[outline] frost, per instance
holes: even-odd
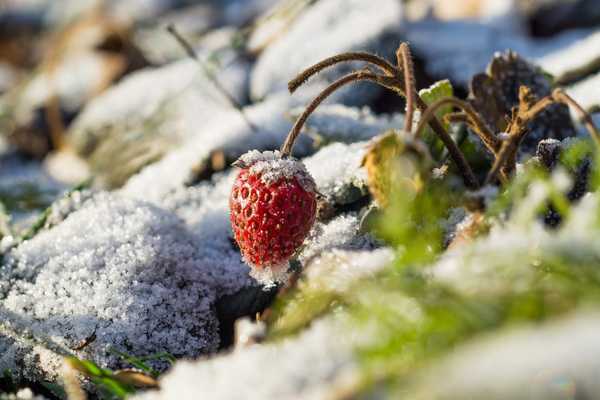
[[[600,258],[600,241],[595,233],[599,222],[596,216],[600,205],[597,195],[586,195],[572,208],[569,216],[558,231],[548,231],[539,220],[534,219],[539,208],[534,205],[546,202],[549,189],[538,186],[530,189],[529,198],[521,201],[521,205],[514,210],[511,219],[503,226],[495,226],[487,236],[468,245],[459,246],[444,253],[437,264],[431,266],[431,274],[435,280],[449,285],[462,293],[485,293],[491,296],[500,294],[511,288],[515,290],[524,289],[529,285],[528,279],[535,273],[534,267],[540,260],[567,259],[575,264],[592,265]],[[555,179],[560,182],[563,178],[558,174]]]
[[[332,320],[324,320],[314,323],[312,327],[297,337],[287,339],[278,343],[251,346],[238,351],[211,359],[194,362],[180,362],[160,380],[161,391],[157,392],[149,392],[133,398],[142,400],[175,399],[182,400],[204,398],[215,400],[238,398],[242,393],[244,399],[250,400],[277,399],[321,399],[331,395],[351,377],[357,373],[357,366],[352,355],[347,332],[340,331],[340,327]]]
[[[336,249],[349,250],[366,250],[375,248],[376,244],[373,238],[368,235],[363,235],[359,234],[359,226],[360,222],[357,213],[343,214],[326,223],[316,223],[315,226],[304,243],[304,248],[299,256],[299,260],[304,264],[308,263],[312,258]]]
[[[249,275],[264,287],[264,290],[268,290],[276,286],[281,283],[286,283],[289,279],[291,275],[289,268],[289,262],[273,265],[255,266],[249,261],[245,259],[246,264],[251,265]]]
[[[177,356],[193,357],[215,351],[219,343],[218,326],[214,310],[215,292],[209,264],[199,257],[194,239],[179,219],[172,214],[145,203],[103,193],[90,200],[56,227],[40,233],[7,254],[0,275],[0,314],[4,327],[17,344],[17,353],[9,342],[0,342],[2,354],[13,352],[15,361],[24,364],[28,370],[39,369],[53,377],[59,361],[55,353],[60,348],[62,352],[73,353],[68,349],[95,332],[97,339],[76,355],[89,358],[103,366],[116,367],[120,365],[119,357],[110,352],[111,348],[140,356],[165,351]],[[27,342],[22,335],[34,338],[36,345]]]
[[[395,0],[380,0],[373,2],[358,0],[321,0],[305,10],[291,25],[288,31],[280,38],[266,48],[257,61],[251,76],[251,98],[259,99],[274,93],[287,91],[287,82],[304,69],[314,63],[338,53],[354,50],[381,53],[392,55],[398,45],[396,37],[386,43],[386,36],[393,37],[402,23],[402,4]],[[373,91],[358,91],[354,88],[350,94],[346,89],[337,93],[332,97],[338,99],[346,95],[345,100],[356,103],[358,98],[362,104],[365,99],[372,98]],[[330,81],[341,72],[324,73],[315,79],[319,82]]]
[[[365,169],[361,166],[363,158],[366,152],[367,144],[363,143],[355,143],[348,145],[340,143],[334,143],[323,148],[316,154],[303,160],[316,183],[319,192],[325,196],[328,200],[338,204],[347,204],[352,202],[365,195],[368,191],[366,182],[367,178]]]
[[[315,188],[315,184],[313,179],[302,162],[291,158],[282,158],[280,151],[268,151],[260,152],[256,150],[252,150],[239,158],[237,164],[242,168],[249,168],[251,175],[261,176],[261,181],[267,185],[275,183],[281,179],[292,180],[294,177],[306,191],[314,192]]]

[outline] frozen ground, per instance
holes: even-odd
[[[336,93],[310,117],[293,151],[315,179],[320,197],[319,219],[291,265],[301,272],[289,310],[299,310],[268,327],[274,331],[288,329],[294,333],[245,346],[234,342],[234,321],[241,317],[254,318],[271,304],[281,286],[267,290],[252,278],[232,237],[227,201],[238,170],[230,164],[248,150],[278,150],[294,121],[317,91],[358,64],[344,64],[315,77],[291,96],[286,83],[305,67],[335,53],[370,50],[393,61],[398,42],[408,40],[416,57],[417,83],[449,78],[459,94],[466,94],[473,74],[484,72],[494,53],[511,48],[546,71],[589,111],[600,111],[600,36],[597,23],[561,29],[558,21],[545,27],[554,33],[547,37],[529,35],[527,22],[541,5],[536,3],[529,11],[506,6],[510,1],[490,0],[468,19],[442,20],[429,15],[418,19],[399,1],[286,0],[278,3],[272,0],[178,1],[109,1],[101,15],[119,24],[123,31],[96,19],[64,43],[65,50],[45,54],[41,40],[93,9],[95,2],[10,1],[0,7],[0,20],[23,27],[16,37],[37,39],[28,51],[33,59],[6,60],[0,50],[0,367],[33,384],[46,380],[60,383],[62,357],[70,354],[113,370],[129,366],[116,351],[139,357],[166,352],[180,359],[160,380],[161,389],[135,395],[141,399],[233,398],[326,399],[352,394],[363,384],[356,346],[374,341],[370,327],[353,330],[341,303],[314,314],[301,307],[315,298],[344,299],[361,283],[375,281],[400,254],[363,231],[371,200],[363,160],[372,139],[385,131],[404,128],[404,104],[392,93],[363,82]],[[543,385],[556,376],[588,393],[600,392],[593,378],[598,350],[592,339],[599,325],[597,312],[579,310],[554,322],[494,333],[443,357],[440,365],[425,363],[406,388],[424,398],[467,398],[490,394],[491,398],[519,398],[522,387],[532,380],[531,399],[557,398],[560,388]],[[430,280],[464,296],[507,296],[527,287],[540,276],[535,268],[539,260],[567,258],[581,267],[576,276],[595,282],[596,273],[584,267],[600,261],[598,195],[584,194],[560,230],[550,231],[536,214],[555,190],[566,190],[572,181],[560,167],[548,184],[531,185],[522,204],[494,221],[488,235],[467,245],[453,247],[424,269]],[[192,43],[201,61],[192,61],[163,28],[172,21]],[[462,207],[444,220],[430,223],[463,228],[476,218]],[[436,177],[451,173],[453,189],[464,190],[451,164],[436,171]],[[487,168],[487,160],[467,151],[476,168]],[[506,371],[505,379],[492,383],[496,368]],[[13,41],[0,26],[0,45]],[[170,366],[165,362],[150,362],[161,373]],[[463,141],[465,131],[457,127],[451,134]],[[23,391],[6,398],[36,398]],[[433,15],[446,15],[438,3]],[[511,370],[513,356],[520,366]],[[77,344],[92,337],[82,349]]]

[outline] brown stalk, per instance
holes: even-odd
[[[285,157],[290,155],[294,143],[309,115],[329,96],[340,87],[355,81],[368,80],[394,91],[400,95],[405,95],[405,80],[401,75],[404,70],[403,65],[393,66],[383,58],[365,53],[344,53],[327,59],[310,67],[301,73],[288,84],[289,90],[293,92],[315,74],[326,68],[341,62],[350,61],[365,61],[376,66],[383,71],[386,75],[379,75],[367,70],[353,72],[336,81],[322,91],[309,105],[303,114],[298,118],[280,150]],[[464,156],[456,144],[434,115],[429,122],[431,127],[444,143],[462,175],[466,186],[474,189],[479,187],[477,180]],[[427,105],[413,88],[412,95],[416,106],[423,114],[427,109]],[[402,44],[399,51],[401,53]]]
[[[452,112],[448,113],[443,116],[443,122],[446,124],[457,123],[461,123],[470,124],[471,122],[468,115],[461,111],[459,112]]]
[[[309,67],[303,71],[295,78],[288,83],[288,88],[290,93],[294,93],[297,89],[309,80],[313,76],[325,69],[333,66],[339,63],[357,61],[362,61],[377,67],[388,76],[395,76],[398,72],[395,67],[386,60],[375,55],[363,52],[347,52],[324,59],[324,60]]]
[[[438,109],[449,104],[461,109],[462,109],[467,116],[470,123],[469,125],[492,154],[496,156],[501,146],[501,141],[496,137],[478,114],[469,103],[466,102],[453,97],[448,97],[438,100],[429,106],[421,118],[414,136],[419,137],[425,126],[434,115]]]
[[[404,131],[410,133],[412,130],[414,111],[414,99],[417,94],[415,87],[414,68],[409,47],[406,43],[401,43],[396,54],[398,62],[398,66],[402,65],[402,69],[404,73],[405,92],[406,102],[405,124]]]
[[[280,150],[283,157],[291,155],[293,146],[296,139],[299,135],[303,126],[308,118],[323,101],[341,87],[354,82],[361,81],[370,81],[381,84],[381,77],[366,69],[363,70],[352,72],[335,81],[327,87],[310,103],[302,114],[298,118],[292,128]]]
[[[535,103],[532,93],[528,87],[521,86],[519,92],[519,106],[509,125],[508,133],[508,138],[503,144],[490,171],[489,171],[485,181],[486,184],[492,183],[500,171],[507,176],[510,176],[515,167],[518,149],[522,141],[529,132],[527,126],[539,113],[543,111],[555,101],[549,96],[543,98]]]

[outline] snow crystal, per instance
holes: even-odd
[[[282,179],[290,180],[294,177],[306,191],[314,192],[315,188],[315,184],[313,179],[302,162],[291,158],[282,158],[280,151],[268,151],[260,152],[256,150],[252,150],[239,158],[236,165],[242,168],[249,168],[252,175],[260,175],[262,182],[268,185],[272,184]]]
[[[213,310],[215,297],[210,269],[198,256],[196,243],[181,221],[172,214],[145,203],[101,192],[56,227],[39,233],[7,254],[0,272],[0,319],[18,334],[14,338],[23,351],[16,356],[30,369],[55,374],[58,361],[55,354],[43,349],[51,342],[68,352],[68,348],[95,332],[97,339],[76,355],[91,359],[103,366],[115,367],[120,365],[118,356],[110,352],[112,348],[140,356],[166,351],[174,355],[192,357],[216,351],[219,342],[217,320]],[[28,347],[20,335],[26,332],[45,346]],[[12,351],[9,347],[1,349],[0,354]]]
[[[373,249],[376,245],[373,238],[367,235],[359,235],[359,228],[360,222],[357,213],[348,213],[341,215],[326,223],[317,222],[304,244],[304,247],[299,256],[299,260],[305,265],[313,258],[322,254],[336,249],[349,250],[362,250]]]
[[[304,162],[308,170],[315,180],[319,192],[325,196],[328,200],[338,204],[347,204],[357,200],[368,192],[366,171],[362,166],[362,161],[367,149],[367,143],[362,142],[348,145],[341,143],[333,143],[323,148],[314,155],[305,159]]]
[[[288,281],[291,275],[290,266],[289,262],[283,262],[285,263],[257,266],[255,265],[244,257],[246,263],[251,266],[249,275],[264,286],[264,290],[269,290],[281,283],[284,283]]]
[[[170,193],[162,199],[162,206],[176,214],[184,221],[193,237],[196,244],[196,256],[199,263],[203,265],[210,265],[206,272],[212,276],[216,292],[221,296],[233,294],[242,288],[257,285],[248,275],[249,269],[242,259],[239,251],[233,244],[233,234],[231,230],[228,201],[232,185],[237,175],[237,171],[231,170],[226,173],[214,175],[212,181],[204,182],[194,187],[180,188]]]
[[[146,393],[133,398],[142,400],[175,399],[182,400],[204,398],[215,400],[240,398],[241,393],[246,400],[262,399],[321,399],[333,393],[351,376],[355,376],[357,369],[346,334],[339,331],[340,327],[331,319],[314,322],[311,328],[296,337],[287,339],[279,343],[259,344],[208,360],[203,360],[196,362],[180,362],[160,380],[161,391]]]

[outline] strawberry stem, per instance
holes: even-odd
[[[302,72],[287,85],[292,93],[312,76],[324,69],[341,62],[352,61],[365,61],[376,66],[383,71],[386,75],[378,75],[367,69],[353,72],[335,81],[322,91],[309,105],[296,121],[281,148],[282,156],[290,156],[293,145],[308,117],[328,96],[341,87],[352,82],[363,80],[370,81],[393,91],[402,96],[406,95],[404,90],[409,90],[411,94],[407,102],[408,109],[413,110],[415,106],[423,113],[427,110],[428,106],[417,93],[414,87],[414,75],[412,71],[412,61],[408,45],[404,43],[399,46],[397,53],[397,59],[405,59],[395,67],[387,61],[377,56],[366,53],[345,53],[325,59]],[[429,124],[445,145],[463,177],[466,186],[474,189],[479,187],[477,180],[473,172],[461,151],[454,141],[434,115],[429,122]],[[403,74],[408,75],[409,79],[404,79],[401,75],[404,70],[409,70]]]
[[[370,81],[381,84],[381,77],[366,69],[360,71],[356,71],[338,79],[327,87],[310,103],[302,114],[298,118],[292,128],[280,150],[283,157],[291,155],[293,146],[295,141],[299,135],[303,126],[308,118],[324,100],[341,87],[350,83],[363,80]]]
[[[378,56],[363,52],[347,52],[324,59],[324,60],[309,67],[303,71],[295,78],[288,83],[288,88],[290,93],[294,93],[297,89],[309,80],[313,76],[325,69],[333,66],[339,63],[355,61],[363,61],[379,68],[384,73],[389,76],[395,76],[398,72],[395,67],[386,60]]]
[[[412,127],[414,112],[414,99],[417,94],[415,87],[414,67],[413,65],[411,53],[407,43],[401,43],[396,54],[398,62],[398,66],[402,65],[404,76],[406,104],[405,123],[404,130],[409,133],[412,131]]]

